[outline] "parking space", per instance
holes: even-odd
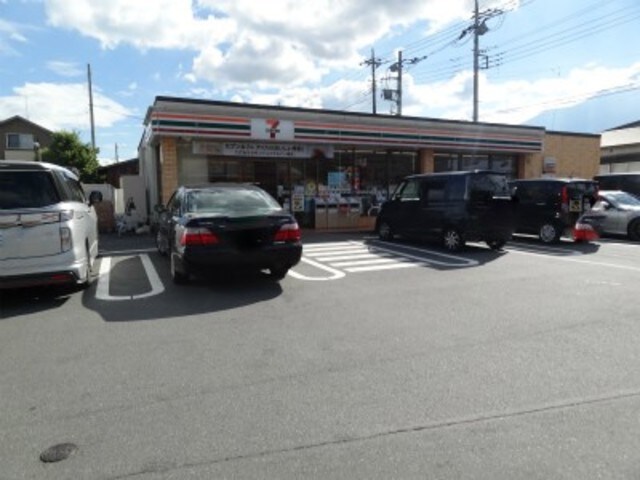
[[[536,239],[520,236],[509,242],[503,252],[494,252],[479,244],[471,244],[459,254],[449,254],[437,245],[398,241],[386,242],[365,234],[339,238],[328,236],[326,242],[316,235],[313,242],[305,243],[301,262],[289,271],[288,279],[304,282],[319,282],[343,280],[355,275],[383,275],[391,271],[421,267],[426,271],[468,269],[509,255],[530,256],[552,260],[568,260],[611,268],[640,271],[640,260],[629,254],[638,251],[635,243],[609,239],[586,244],[564,241],[554,245],[544,245]],[[142,299],[159,295],[172,288],[168,273],[168,262],[157,254],[149,238],[132,241],[128,239],[110,239],[107,248],[102,250],[97,267],[98,275],[95,290],[96,300],[117,302]]]

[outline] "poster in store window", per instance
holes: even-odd
[[[304,194],[296,193],[295,192],[292,196],[292,211],[295,212],[303,212],[304,210]]]

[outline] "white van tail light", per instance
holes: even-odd
[[[60,227],[60,233],[61,251],[64,252],[71,250],[72,246],[72,239],[71,230],[66,227]]]

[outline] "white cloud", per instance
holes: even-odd
[[[57,61],[48,61],[47,64],[47,68],[52,71],[61,76],[68,77],[73,77],[83,75],[85,72],[78,63],[73,62]]]
[[[211,42],[222,42],[227,40],[234,27],[234,22],[227,18],[198,18],[194,16],[191,0],[112,0],[108,2],[96,2],[92,0],[45,0],[45,8],[49,24],[55,27],[77,30],[84,35],[98,40],[104,48],[112,49],[121,44],[130,44],[140,49],[161,48],[169,49],[173,48],[196,49]]]
[[[569,71],[567,75],[528,80],[501,81],[488,79],[483,71],[479,74],[479,117],[480,121],[514,124],[521,124],[546,111],[557,108],[567,108],[604,93],[633,85],[640,90],[640,63],[636,63],[626,68],[608,68],[596,65],[591,65]],[[459,74],[447,81],[429,84],[415,84],[410,74],[404,77],[403,114],[408,115],[465,120],[472,119],[473,83],[472,71]]]
[[[23,27],[15,23],[9,22],[0,18],[0,53],[11,55],[17,55],[18,53],[16,49],[11,45],[14,43],[27,43],[27,39],[21,32]]]
[[[51,130],[80,130],[88,128],[90,124],[88,89],[85,83],[66,84],[44,83],[29,83],[13,89],[13,95],[0,97],[0,118],[6,118],[21,112],[32,121]],[[98,90],[94,88],[93,96],[94,108],[94,120],[96,128],[105,128],[110,127],[132,114],[130,110],[104,95]]]
[[[317,0],[313,2],[294,0],[272,0],[265,2],[250,0],[196,0],[195,4],[190,0],[112,0],[108,2],[96,2],[92,0],[44,0],[49,25],[76,30],[84,35],[98,40],[104,48],[114,48],[122,44],[129,44],[143,50],[153,48],[172,49],[176,47],[195,51],[191,70],[180,77],[191,82],[205,81],[224,89],[251,84],[260,89],[318,81],[332,67],[357,65],[361,58],[360,50],[370,46],[378,39],[421,21],[429,21],[432,30],[453,20],[468,17],[472,0],[406,0],[399,9],[396,3],[385,0]]]

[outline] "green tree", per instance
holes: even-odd
[[[77,132],[61,131],[52,133],[52,142],[50,146],[42,151],[42,160],[46,162],[64,166],[78,172],[81,181],[85,183],[101,183],[102,181],[98,172],[99,163],[97,159],[98,149],[94,150],[91,145],[82,143]]]

